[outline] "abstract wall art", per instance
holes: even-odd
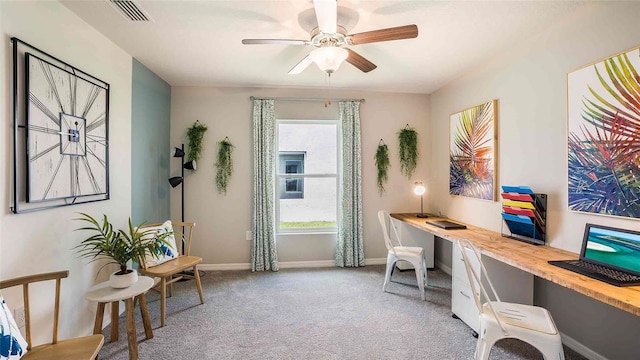
[[[451,195],[458,195],[488,200],[495,200],[496,196],[496,168],[495,170],[497,143],[497,112],[498,100],[493,100],[450,115],[450,177],[449,186]]]
[[[640,69],[639,49],[637,48],[611,57],[568,74],[567,136],[568,156],[568,205],[570,210],[598,214],[635,218],[640,217],[640,79],[639,73]]]

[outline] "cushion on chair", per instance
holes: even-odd
[[[149,254],[145,258],[145,263],[146,267],[152,267],[169,261],[178,257],[178,253],[171,220],[167,220],[161,225],[157,227],[144,228],[145,231],[154,230],[143,237],[143,239],[147,239],[158,236],[167,232],[173,233],[165,238],[165,239],[168,244],[162,244],[162,253],[158,254],[158,259]]]
[[[12,315],[11,311],[6,304],[1,294],[0,295],[0,359],[5,360],[3,359],[15,360],[19,359],[26,354],[28,345],[20,332]]]

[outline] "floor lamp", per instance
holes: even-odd
[[[181,158],[181,176],[172,177],[168,179],[169,183],[173,189],[182,183],[181,194],[181,222],[185,222],[184,211],[184,169],[195,170],[197,166],[195,160],[191,160],[185,164],[184,159],[185,154],[184,149],[184,144],[182,144],[180,148],[174,147],[171,151],[171,156]],[[184,254],[184,242],[182,242],[182,254]],[[184,234],[184,227],[183,229],[183,236]]]

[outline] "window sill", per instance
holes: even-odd
[[[275,234],[278,236],[285,236],[294,235],[298,236],[303,235],[335,235],[337,234],[337,230],[328,230],[326,231],[320,230],[318,231],[299,231],[283,232],[279,232]]]

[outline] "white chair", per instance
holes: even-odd
[[[422,300],[425,300],[425,289],[427,281],[426,262],[423,247],[413,247],[403,246],[395,228],[391,222],[388,212],[381,210],[377,213],[382,228],[385,244],[388,250],[385,278],[382,291],[387,292],[387,288],[397,261],[402,260],[406,261],[412,264],[415,270],[416,277],[421,294]],[[392,228],[399,245],[395,246],[391,240],[389,234],[387,227],[387,219],[389,219],[391,230]]]
[[[505,338],[515,338],[530,344],[541,352],[545,360],[557,359],[564,360],[564,352],[560,335],[550,313],[544,308],[535,306],[503,302],[499,298],[490,280],[478,250],[468,240],[458,240],[457,244],[460,248],[476,305],[480,314],[480,331],[474,358],[478,360],[489,359],[491,349],[498,340]],[[475,261],[480,264],[480,274],[470,264]],[[485,287],[488,283],[492,296],[490,297]],[[481,296],[488,301],[482,303]]]

